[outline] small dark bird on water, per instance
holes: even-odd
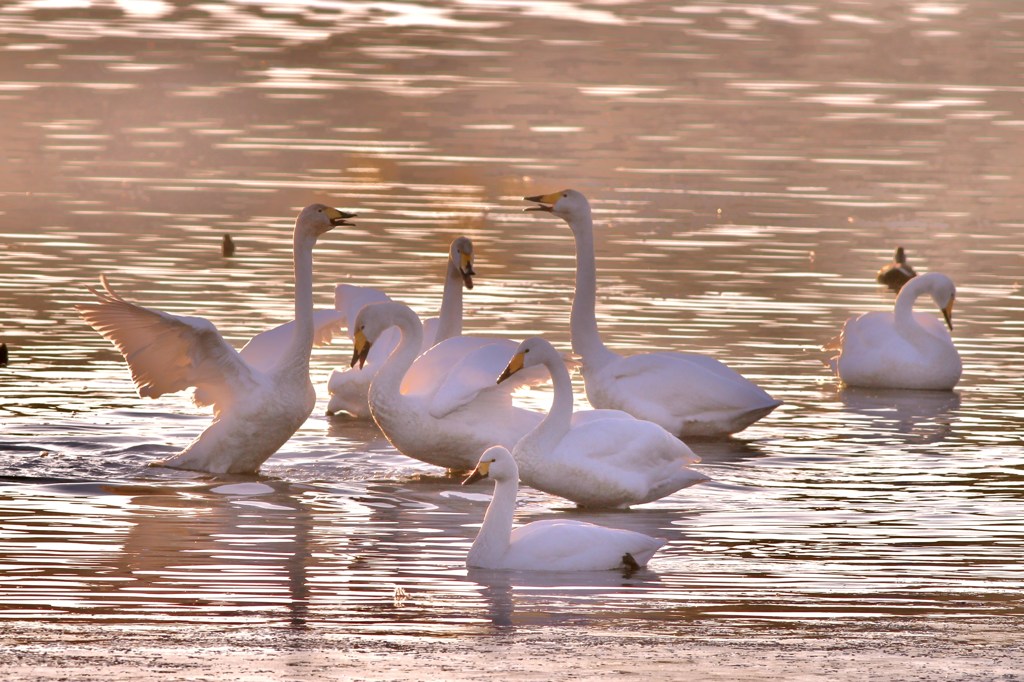
[[[6,366],[8,363],[8,349],[5,343],[0,343],[0,366]]]
[[[907,263],[904,248],[901,246],[896,249],[893,262],[881,268],[876,275],[876,281],[887,286],[893,291],[898,293],[905,283],[911,279],[917,274],[911,266]]]
[[[234,255],[236,247],[234,242],[229,234],[224,234],[222,241],[222,255],[225,257],[230,257]]]

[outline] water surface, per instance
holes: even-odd
[[[590,625],[672,635],[681,624],[703,624],[737,637],[754,624],[784,627],[924,617],[951,621],[1021,615],[1024,486],[1021,250],[1022,15],[1014,2],[806,2],[798,5],[490,2],[384,3],[169,2],[68,3],[21,0],[0,8],[0,147],[0,331],[12,358],[0,378],[0,618],[14,626],[78,622],[145,625],[157,632],[189,624],[434,637],[486,634],[497,628]],[[530,488],[521,491],[520,521],[566,515],[663,536],[670,541],[643,573],[557,576],[466,571],[463,561],[489,498],[487,483],[467,489],[393,450],[373,425],[324,416],[327,375],[351,354],[346,342],[315,351],[311,370],[320,398],[312,418],[255,478],[221,479],[145,466],[183,447],[210,419],[183,395],[138,399],[119,355],[72,310],[103,272],[125,296],[168,312],[203,315],[236,344],[291,317],[290,226],[300,207],[317,200],[360,212],[357,228],[327,234],[316,250],[316,301],[328,307],[336,282],[378,285],[427,316],[437,310],[447,243],[461,233],[476,241],[478,285],[466,299],[466,332],[521,337],[539,332],[567,350],[574,245],[560,220],[523,213],[521,197],[571,186],[590,195],[598,228],[599,318],[608,345],[621,350],[681,349],[714,354],[786,403],[733,440],[691,443],[714,481],[624,513],[582,513]],[[964,360],[964,379],[952,394],[842,390],[823,367],[821,349],[851,313],[890,308],[893,297],[872,279],[899,244],[919,270],[942,270],[958,283],[954,337]],[[239,244],[235,258],[219,255],[225,232]],[[524,400],[543,409],[549,397],[542,391]]]

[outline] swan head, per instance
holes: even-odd
[[[476,275],[473,265],[474,257],[474,249],[473,244],[470,238],[464,236],[460,236],[453,240],[450,246],[449,258],[451,263],[462,277],[465,289],[473,289],[473,281],[472,277]]]
[[[301,231],[315,238],[322,235],[336,227],[343,226],[354,226],[354,224],[346,221],[350,218],[356,217],[357,214],[343,211],[323,204],[316,203],[303,208],[296,220],[296,231]]]
[[[952,331],[952,313],[956,295],[956,289],[952,280],[946,275],[936,272],[930,272],[913,278],[902,288],[897,298],[897,305],[902,304],[912,306],[914,300],[919,296],[928,293],[936,305],[941,310],[948,328]]]
[[[399,325],[403,317],[411,318],[419,325],[419,320],[411,309],[403,304],[392,301],[381,301],[368,304],[361,308],[356,316],[353,328],[353,355],[350,366],[354,367],[358,363],[361,370],[372,346],[384,331],[393,326]]]
[[[524,201],[535,202],[536,206],[527,207],[524,211],[542,211],[549,212],[572,224],[576,219],[589,218],[591,213],[590,205],[585,195],[575,189],[568,189],[548,194],[529,197],[524,197]]]
[[[519,472],[515,461],[508,449],[503,446],[497,445],[489,448],[482,454],[475,469],[463,480],[462,485],[468,485],[486,477],[492,478],[496,481],[509,480],[518,480]]]
[[[557,353],[550,342],[541,337],[530,337],[520,344],[506,367],[498,378],[496,383],[501,383],[516,373],[526,368],[545,363],[545,359]]]

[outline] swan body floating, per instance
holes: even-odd
[[[574,413],[570,376],[559,354],[548,341],[539,336],[522,341],[498,382],[525,368],[542,365],[551,373],[554,393],[551,410],[539,425],[519,440],[512,450],[523,482],[537,489],[563,497],[586,507],[624,507],[656,500],[689,486],[708,480],[707,476],[687,466],[700,460],[686,444],[655,423],[638,419],[623,411],[601,409]]]
[[[893,262],[886,265],[879,270],[876,275],[876,281],[881,284],[885,285],[895,292],[899,292],[906,282],[913,278],[917,275],[916,271],[907,263],[905,252],[902,245],[895,250]]]
[[[961,359],[950,335],[952,328],[952,310],[955,299],[955,285],[945,274],[930,272],[913,278],[905,284],[898,295],[892,312],[869,312],[847,320],[838,339],[825,348],[840,350],[829,362],[845,385],[860,387],[932,390],[951,390],[959,381],[962,371]],[[945,325],[935,316],[912,311],[916,300],[927,293],[943,314]]]
[[[548,571],[588,571],[621,569],[632,570],[645,566],[656,551],[665,544],[665,540],[629,530],[614,529],[575,520],[547,520],[537,521],[512,529],[519,479],[516,461],[505,447],[493,446],[485,451],[471,475],[464,480],[465,485],[488,476],[495,481],[494,494],[485,514],[484,520],[468,554],[466,564],[471,568]]]
[[[397,327],[400,333],[399,343],[379,369],[370,386],[368,399],[372,416],[389,441],[404,455],[451,470],[466,471],[474,467],[482,451],[494,444],[513,445],[543,418],[539,413],[516,407],[512,404],[511,392],[515,387],[496,386],[495,378],[505,365],[515,346],[511,340],[456,336],[437,344],[417,359],[422,345],[422,326],[416,314],[404,304],[387,301],[366,305],[355,318],[353,366],[363,363],[378,339],[388,328]]]
[[[312,284],[312,250],[318,238],[335,227],[352,225],[346,220],[356,215],[315,203],[301,210],[294,227],[295,322],[288,346],[280,353],[278,343],[271,341],[272,353],[249,351],[258,360],[251,363],[225,341],[213,324],[204,318],[173,315],[134,304],[121,298],[101,276],[104,292],[92,290],[99,302],[75,306],[84,319],[123,353],[140,397],[155,397],[196,386],[194,400],[198,406],[213,405],[214,421],[180,453],[152,465],[217,473],[253,473],[292,436],[307,419],[315,404],[315,393],[309,377],[309,360],[315,333]]]
[[[640,419],[652,421],[680,438],[692,436],[722,436],[739,432],[775,409],[782,403],[718,360],[706,355],[677,352],[656,352],[625,356],[613,352],[604,345],[598,330],[595,311],[596,273],[592,217],[589,203],[583,194],[572,189],[523,199],[538,204],[525,210],[550,212],[566,221],[573,233],[576,246],[576,282],[571,314],[571,335],[573,351],[581,356],[586,395],[593,407],[623,410]]]
[[[423,339],[420,352],[424,352],[437,343],[449,338],[461,335],[463,316],[463,288],[472,289],[475,272],[473,268],[474,251],[472,241],[467,237],[461,236],[451,241],[441,306],[438,318],[431,318],[423,322]],[[358,418],[371,418],[368,397],[369,387],[378,369],[398,343],[399,334],[397,329],[391,329],[376,341],[362,369],[356,370],[348,368],[335,370],[327,381],[330,397],[327,408],[328,415],[344,412]],[[374,288],[342,284],[337,286],[335,296],[335,307],[349,322],[350,335],[355,317],[361,308],[370,303],[391,300],[386,293]]]

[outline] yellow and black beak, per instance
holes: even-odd
[[[946,323],[950,331],[954,330],[953,329],[952,320],[952,311],[955,300],[955,298],[951,298],[948,303],[946,307],[942,309],[942,312]]]
[[[524,197],[524,201],[529,201],[538,204],[537,206],[531,206],[524,209],[524,211],[541,211],[552,212],[555,204],[561,198],[562,192],[557,192],[544,195],[540,195],[529,197]]]
[[[349,219],[356,217],[357,213],[346,212],[333,208],[328,208],[327,213],[332,228],[342,226],[354,226],[354,224],[346,221]]]
[[[474,470],[462,481],[462,485],[466,485],[471,484],[483,478],[487,477],[489,469],[489,462],[480,462]]]
[[[360,370],[364,365],[373,342],[367,340],[362,330],[357,330],[354,336],[354,345],[353,354],[350,366],[354,367],[358,363]]]
[[[517,372],[523,369],[525,356],[525,352],[517,352],[512,358],[505,369],[498,378],[496,383],[500,384],[501,383]]]
[[[460,262],[459,269],[464,281],[464,286],[468,289],[472,290],[474,285],[472,278],[476,273],[473,267],[473,261],[472,254],[468,253],[460,253]]]

